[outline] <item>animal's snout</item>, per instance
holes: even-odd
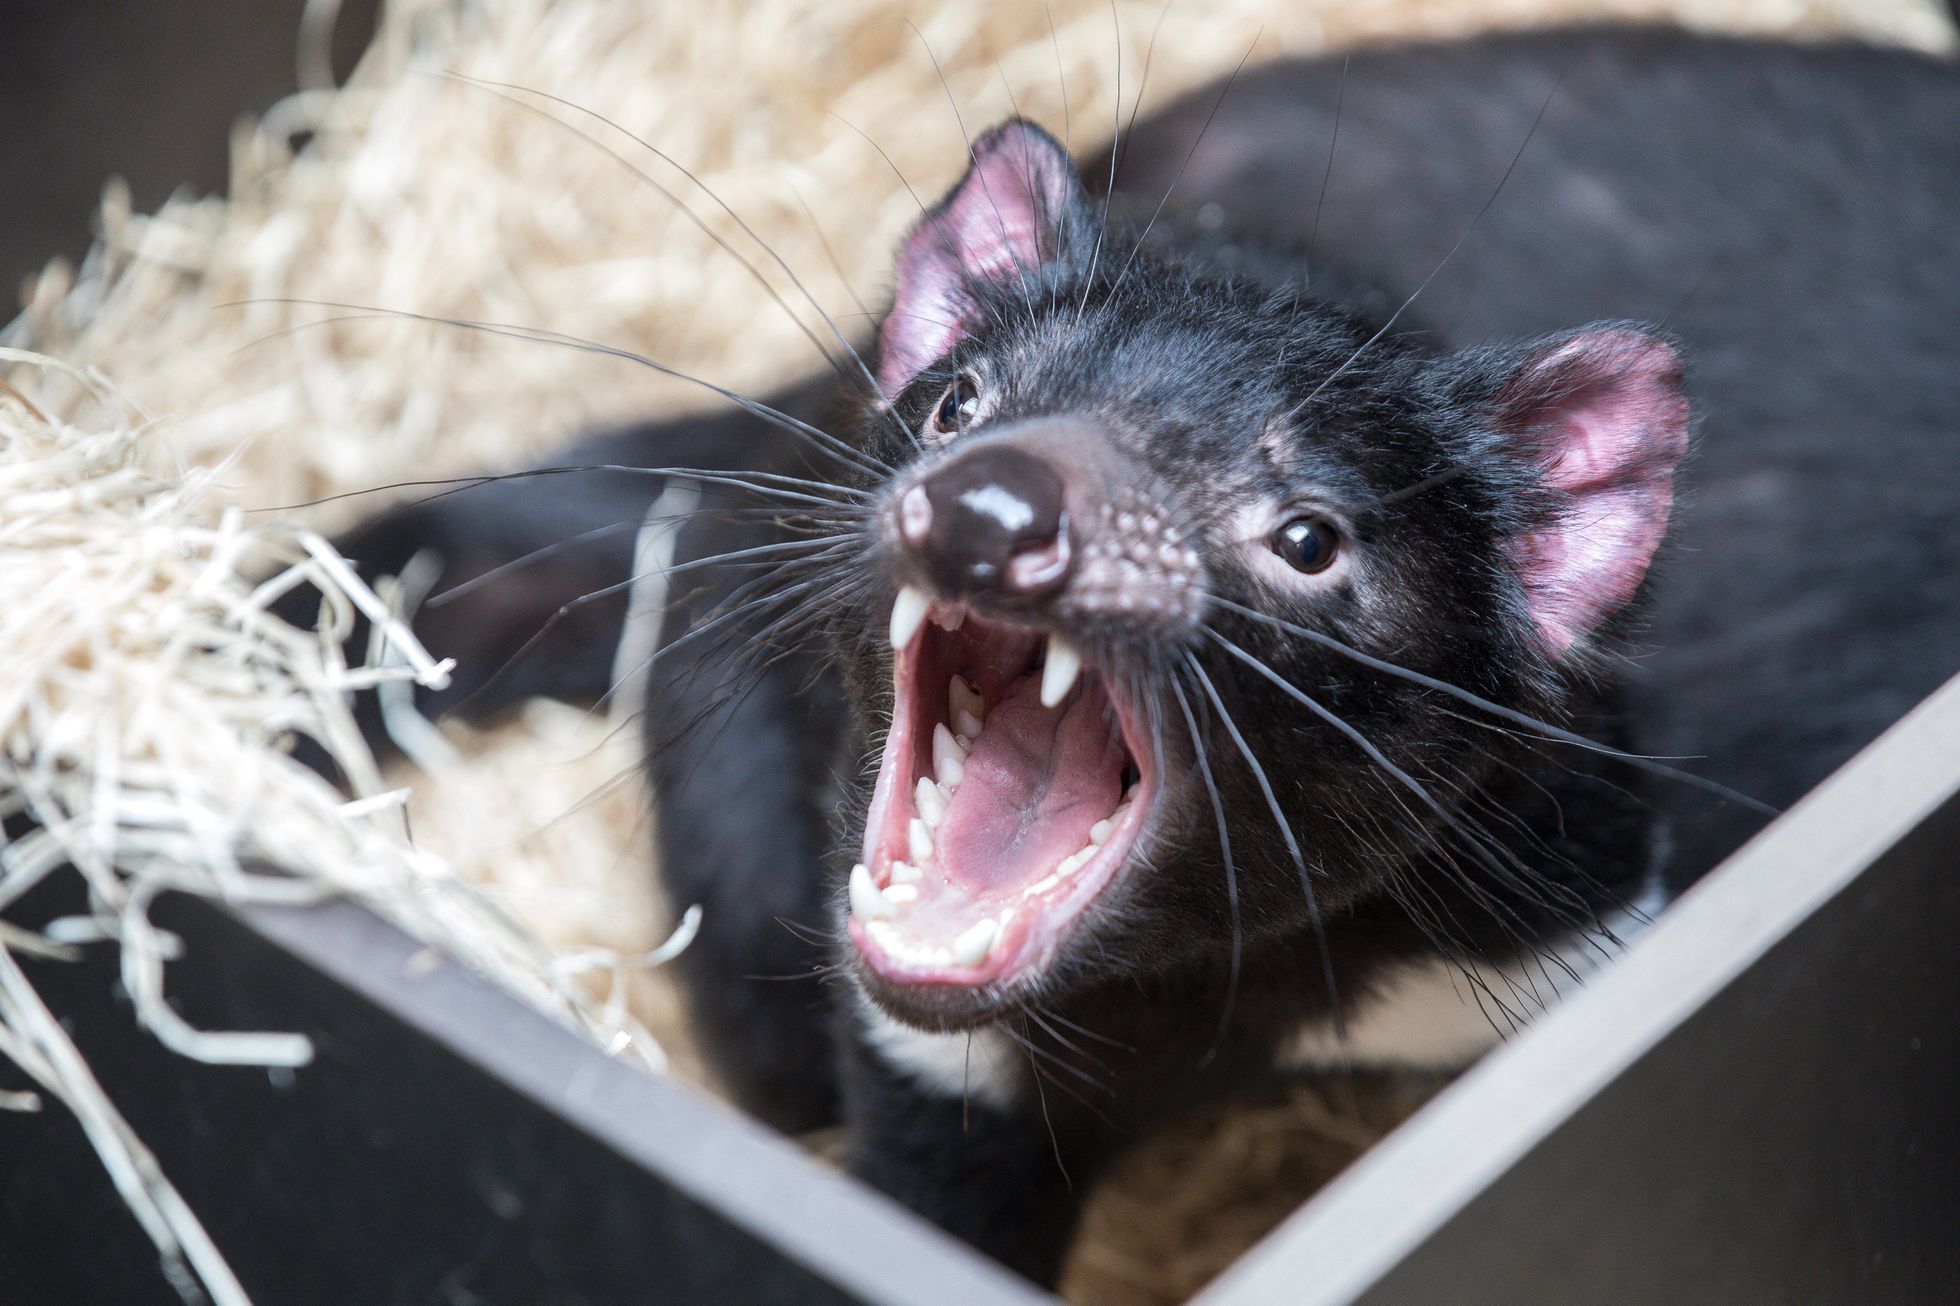
[[[1038,454],[1011,442],[978,445],[932,470],[903,496],[898,515],[903,542],[944,593],[974,596],[987,595],[1007,599],[1037,598],[1061,588],[1071,566],[1066,484],[1061,470]]]

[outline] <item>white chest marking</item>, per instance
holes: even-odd
[[[899,1023],[860,997],[858,1017],[872,1047],[888,1065],[907,1074],[918,1085],[946,1097],[967,1097],[976,1102],[999,1108],[1011,1106],[1017,1098],[1026,1058],[1008,1037],[993,1027],[949,1033],[926,1032]]]
[[[1506,963],[1470,965],[1468,976],[1452,962],[1439,958],[1410,963],[1395,970],[1368,993],[1349,1002],[1345,1039],[1337,1038],[1330,1020],[1309,1022],[1281,1046],[1275,1061],[1282,1070],[1318,1070],[1354,1066],[1443,1071],[1461,1068],[1521,1030],[1532,1019],[1611,961],[1626,943],[1647,927],[1662,905],[1659,892],[1644,895],[1631,911],[1615,912],[1605,921],[1618,944],[1592,932],[1549,950],[1550,957],[1527,956]]]

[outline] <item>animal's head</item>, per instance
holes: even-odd
[[[1292,930],[1414,876],[1481,871],[1457,804],[1500,763],[1505,736],[1431,681],[1553,719],[1642,580],[1665,528],[1689,421],[1672,348],[1635,326],[1604,325],[1510,349],[1439,355],[1284,287],[1222,279],[1107,233],[1064,149],[1037,127],[1013,121],[976,142],[970,169],[903,245],[875,369],[884,398],[866,418],[862,450],[894,471],[868,484],[877,602],[843,650],[866,725],[884,744],[848,898],[854,970],[872,997],[900,1017],[940,1028],[968,1024],[1078,985],[1184,961]]]

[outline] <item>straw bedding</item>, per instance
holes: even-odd
[[[961,3],[777,0],[728,7],[565,0],[395,0],[350,84],[308,89],[236,133],[229,200],[184,196],[145,216],[108,186],[98,246],[80,270],[54,266],[23,289],[23,313],[0,338],[0,493],[0,804],[43,830],[0,851],[0,907],[44,874],[84,874],[93,908],[48,939],[0,931],[0,1054],[27,1070],[40,1091],[0,1095],[0,1107],[33,1108],[49,1093],[80,1113],[180,1281],[238,1301],[226,1270],[27,987],[13,956],[119,940],[136,1002],[157,1037],[205,1058],[302,1063],[304,1040],[184,1029],[159,998],[170,941],[146,924],[145,904],[164,887],[236,897],[354,894],[618,1050],[698,1073],[653,961],[676,919],[655,897],[629,733],[606,718],[542,704],[496,732],[449,731],[418,749],[423,768],[373,775],[351,733],[343,692],[371,681],[443,675],[410,641],[380,670],[341,666],[331,642],[267,618],[265,576],[322,589],[329,622],[384,601],[337,568],[321,537],[387,495],[286,513],[244,512],[522,460],[590,423],[703,403],[701,391],[611,358],[391,317],[378,309],[535,327],[624,347],[735,390],[760,391],[818,364],[805,337],[715,237],[742,248],[787,302],[800,295],[702,189],[596,117],[526,90],[559,96],[622,125],[686,165],[782,257],[847,332],[862,334],[915,201],[957,174],[964,149],[948,91],[970,128],[1020,109],[1087,145],[1133,97],[1155,25],[1146,104],[1201,83],[1240,61],[1385,37],[1612,15],[1800,35],[1836,32],[1942,48],[1951,30],[1926,0],[1493,0],[1291,0],[1161,8],[1152,0]],[[1076,1301],[1147,1303],[1182,1299],[1419,1101],[1419,1085],[1343,1095],[1303,1086],[1289,1101],[1203,1120],[1131,1158],[1097,1196],[1065,1290]],[[281,737],[297,730],[323,740],[359,780],[366,799],[349,805],[292,762]],[[313,2],[316,33],[335,6]]]

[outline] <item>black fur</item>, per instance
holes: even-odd
[[[1136,126],[1117,177],[1116,213],[1147,221],[1187,156],[1190,163],[1141,251],[1101,231],[1095,202],[1061,215],[1060,258],[990,290],[965,342],[894,397],[903,427],[917,431],[958,368],[987,373],[999,403],[972,440],[1045,414],[1085,415],[1123,440],[1134,489],[1201,523],[1271,469],[1260,441],[1280,412],[1291,480],[1341,519],[1366,566],[1352,582],[1311,598],[1274,594],[1218,547],[1205,557],[1210,591],[1615,747],[1697,758],[1693,771],[1775,805],[1790,803],[1960,665],[1960,369],[1954,368],[1952,181],[1960,172],[1960,86],[1949,63],[1902,52],[1705,39],[1658,31],[1575,31],[1373,51],[1248,71],[1192,151],[1216,92],[1201,92]],[[704,1034],[743,1105],[786,1128],[820,1124],[841,1104],[857,1172],[1039,1280],[1055,1274],[1084,1185],[1123,1142],[1193,1104],[1270,1082],[1275,1044],[1308,1018],[1360,1002],[1384,966],[1406,957],[1492,958],[1593,932],[1654,864],[1684,885],[1762,824],[1762,812],[1593,751],[1535,741],[1475,708],[1215,603],[1204,623],[1299,686],[1435,792],[1465,835],[1195,624],[1148,626],[1046,612],[1151,706],[1169,777],[1142,868],[1120,879],[1056,966],[999,1009],[898,1010],[954,1028],[983,1020],[1029,1050],[1008,1105],[929,1092],[865,1041],[853,987],[784,981],[838,962],[836,890],[862,836],[867,755],[890,708],[885,618],[902,571],[877,516],[893,477],[856,468],[757,417],[740,415],[636,427],[562,460],[763,469],[825,479],[872,497],[766,516],[714,508],[688,526],[681,561],[837,528],[862,541],[822,567],[678,574],[647,712],[663,873],[674,900],[706,905],[701,939],[683,960]],[[1692,361],[1687,389],[1705,423],[1653,591],[1573,660],[1535,647],[1506,544],[1552,512],[1523,431],[1500,429],[1507,388],[1561,330],[1606,318],[1653,321]],[[612,475],[513,480],[399,513],[345,545],[369,573],[392,570],[423,544],[445,553],[452,582],[589,526],[635,517],[665,481]],[[563,601],[626,576],[625,544],[562,555],[556,570],[484,590],[417,623],[432,650],[491,668]],[[921,455],[848,377],[771,400],[901,473]],[[588,698],[606,688],[610,641],[559,626],[545,678],[469,684],[481,713],[534,691]],[[1194,655],[1269,781],[1308,865],[1312,900],[1261,789],[1182,654]],[[804,578],[822,581],[801,597],[690,635],[714,614]],[[1238,897],[1228,900],[1214,814],[1186,711],[1222,800]],[[1490,1018],[1507,1027],[1549,993],[1484,993]],[[1340,129],[1324,206],[1318,199],[1339,101]],[[1425,283],[1395,331],[1355,353]]]

